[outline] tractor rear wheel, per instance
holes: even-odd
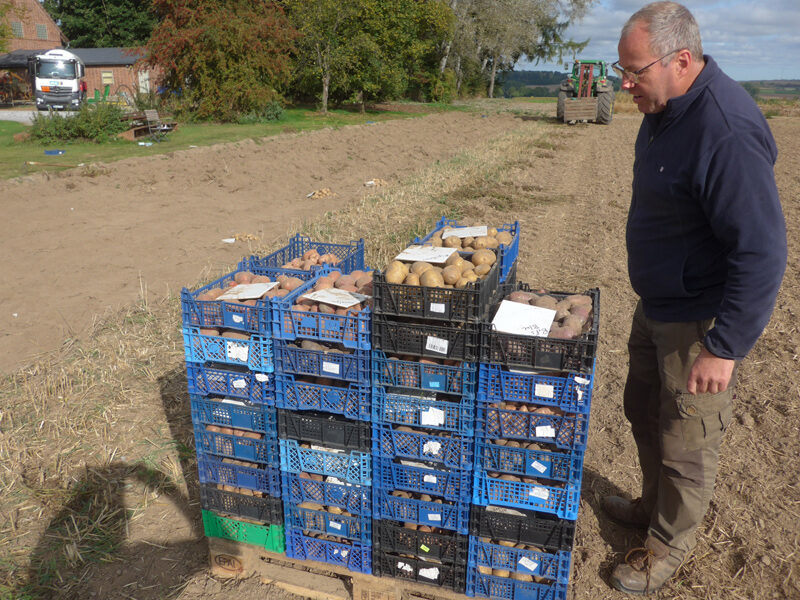
[[[596,121],[600,124],[609,124],[612,120],[613,115],[614,95],[614,91],[609,91],[605,92],[597,93],[597,116]]]

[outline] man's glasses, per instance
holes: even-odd
[[[619,61],[617,61],[611,65],[614,72],[623,80],[627,79],[629,81],[634,84],[639,84],[639,75],[655,64],[674,53],[684,49],[682,48],[678,48],[657,59],[645,66],[635,71],[631,71],[623,68],[619,65]]]

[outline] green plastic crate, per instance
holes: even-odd
[[[203,523],[206,536],[227,539],[258,546],[275,553],[285,553],[285,534],[283,525],[260,525],[237,520],[219,515],[210,511],[202,510]]]

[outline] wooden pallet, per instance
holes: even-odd
[[[344,568],[319,562],[298,560],[251,545],[220,538],[208,538],[211,570],[215,576],[229,578],[259,576],[262,583],[275,585],[291,593],[315,600],[466,600],[465,596],[448,590],[393,578],[383,578],[352,572]]]
[[[564,108],[564,115],[563,120],[565,123],[573,121],[595,121],[597,114],[597,97],[589,98],[570,98],[565,101]]]

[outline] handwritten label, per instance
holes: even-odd
[[[436,580],[439,575],[439,569],[434,567],[430,568],[424,568],[419,570],[419,574],[420,576],[430,580]]]
[[[326,361],[322,361],[322,370],[327,373],[335,374],[336,375],[340,375],[340,366],[339,364]]]
[[[544,465],[538,461],[534,460],[531,464],[531,467],[540,473],[544,473],[547,469],[545,465]]]
[[[552,426],[548,425],[542,426],[536,426],[535,431],[536,437],[541,438],[554,438],[556,434],[555,430]]]
[[[500,332],[533,337],[547,337],[553,322],[556,312],[555,310],[503,300],[492,322],[496,331]]]
[[[457,249],[451,248],[413,245],[408,247],[395,257],[396,260],[410,262],[420,261],[435,264],[445,263],[446,261]]]
[[[244,317],[235,314],[231,316],[234,323],[240,324],[244,322]]]
[[[549,490],[546,488],[537,486],[530,489],[529,495],[546,501],[549,497]]]
[[[345,308],[355,305],[371,298],[365,295],[346,291],[335,288],[327,288],[329,289],[320,290],[304,295],[303,298],[310,300]]]
[[[277,282],[272,282],[268,283],[244,284],[234,285],[217,298],[217,300],[244,300],[261,298],[265,294],[280,284]]]
[[[436,476],[432,475],[424,475],[422,480],[426,483],[429,483],[436,484],[438,480]]]
[[[432,455],[436,456],[440,454],[441,448],[441,442],[431,440],[426,442],[423,446],[423,453],[427,455]]]
[[[446,355],[448,351],[449,341],[444,339],[439,338],[432,336],[428,336],[426,340],[426,350]]]
[[[232,381],[232,386],[237,389],[243,389],[247,386],[247,382],[245,379],[241,378],[237,378]]]
[[[459,227],[445,231],[442,235],[442,239],[446,239],[450,237],[457,237],[461,238],[472,237],[486,236],[488,232],[488,226],[474,226],[472,227]]]
[[[247,362],[249,353],[249,346],[246,344],[228,341],[226,344],[226,355],[229,360],[244,362]]]
[[[533,572],[537,570],[539,564],[527,557],[522,556],[518,562],[518,564]]]
[[[553,385],[541,384],[536,384],[534,388],[534,394],[537,396],[550,399],[554,399],[554,393],[555,389]]]
[[[438,313],[442,314],[445,313],[446,307],[447,306],[443,303],[430,303],[430,312]]]
[[[444,410],[433,407],[420,411],[420,421],[421,425],[434,426],[441,426],[445,420],[445,415]]]

